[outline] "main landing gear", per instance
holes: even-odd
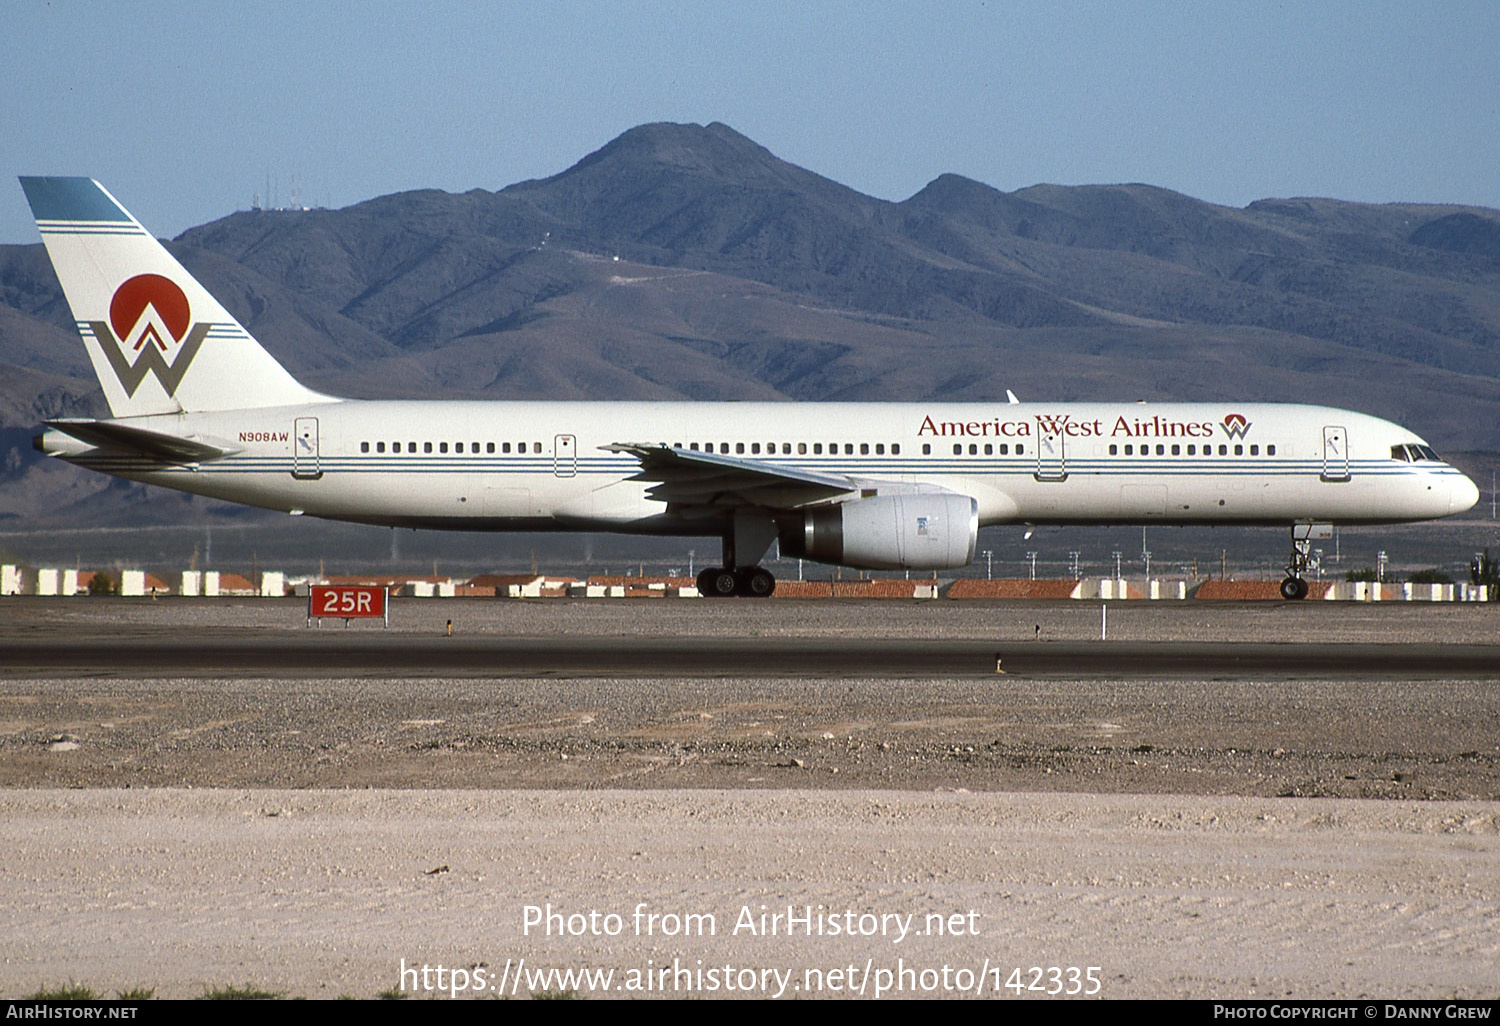
[[[1285,571],[1286,575],[1279,588],[1281,596],[1288,600],[1298,600],[1305,599],[1309,592],[1309,585],[1302,575],[1308,569],[1311,559],[1311,541],[1310,532],[1304,528],[1299,538],[1299,525],[1294,525],[1291,529],[1292,551]]]
[[[758,598],[769,597],[775,591],[776,579],[770,572],[755,564],[763,557],[776,537],[776,525],[768,515],[751,510],[736,510],[723,537],[723,566],[707,568],[698,574],[696,582],[700,596],[718,598],[735,596]],[[737,557],[751,557],[743,564]]]
[[[697,575],[697,589],[703,597],[725,597],[736,596],[761,598],[770,596],[774,592],[776,580],[770,572],[758,566],[751,566],[732,570],[724,567],[707,568]]]

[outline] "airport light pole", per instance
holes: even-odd
[[[1038,551],[1030,551],[1026,553],[1030,563],[1030,579],[1034,581],[1036,578],[1036,559],[1038,555]]]
[[[1121,561],[1122,553],[1119,549],[1112,552],[1115,564],[1115,572],[1114,576],[1117,581],[1120,578],[1121,572]]]
[[[986,560],[986,579],[988,580],[992,579],[992,550],[984,550],[983,554]]]
[[[1079,564],[1079,559],[1081,554],[1080,550],[1070,550],[1069,554],[1070,558],[1070,571],[1073,579],[1077,580],[1081,579],[1081,574]]]

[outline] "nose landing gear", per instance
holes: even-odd
[[[1300,600],[1305,598],[1309,591],[1309,586],[1306,580],[1300,577],[1289,576],[1282,581],[1280,587],[1280,593],[1283,598],[1289,600]]]
[[[1281,596],[1288,600],[1304,600],[1309,592],[1309,586],[1303,575],[1311,565],[1312,539],[1332,536],[1332,528],[1328,525],[1294,524],[1291,529],[1292,550],[1285,570],[1286,576],[1279,588]]]

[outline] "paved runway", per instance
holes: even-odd
[[[809,677],[974,677],[1003,673],[1039,677],[1135,679],[1187,676],[1244,679],[1266,676],[1452,678],[1500,679],[1500,645],[1157,642],[999,642],[983,640],[744,638],[501,637],[429,637],[369,632],[136,632],[124,638],[99,634],[0,639],[0,675],[11,678],[59,675],[283,676],[321,678],[354,675],[372,677],[453,676],[486,678],[748,676]]]

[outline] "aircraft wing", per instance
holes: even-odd
[[[120,422],[76,419],[46,420],[47,426],[88,444],[114,452],[123,452],[169,463],[198,463],[212,461],[241,451],[220,441],[178,436]]]
[[[774,509],[793,509],[823,503],[861,491],[862,483],[841,475],[830,475],[763,461],[648,444],[616,443],[601,447],[606,450],[631,454],[641,462],[641,471],[631,479],[656,483],[647,493],[650,498],[678,508],[699,507],[752,506]]]

